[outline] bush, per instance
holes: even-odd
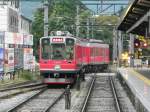
[[[33,80],[33,74],[29,71],[23,71],[22,79],[23,78],[27,80]]]

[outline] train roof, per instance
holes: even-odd
[[[75,37],[71,36],[45,36],[47,37],[42,37],[39,39],[46,38],[58,38],[56,37],[61,38],[68,38],[77,39]]]
[[[77,37],[73,36],[73,35],[66,31],[55,31],[57,32],[53,31],[55,32],[51,32],[51,35],[46,37],[43,37],[40,39],[45,38],[71,38],[75,40],[75,42],[81,45],[86,46],[92,47],[96,46],[99,47],[97,46],[102,47],[107,47],[105,48],[109,47],[109,45],[105,43],[101,40],[91,39],[84,39]]]
[[[101,43],[103,44],[97,43],[88,43],[87,46],[92,47],[98,47],[102,48],[100,47],[105,48],[109,48],[109,45],[107,44]]]
[[[90,39],[89,38],[89,42],[92,43],[104,43],[102,40]]]

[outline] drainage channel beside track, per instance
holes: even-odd
[[[113,81],[111,76],[104,76],[98,77],[94,76],[96,77],[94,78],[89,89],[87,97],[86,96],[84,104],[80,112],[99,112],[97,111],[102,112],[121,112],[120,107],[120,105],[118,101],[119,101],[117,96]]]
[[[61,99],[64,94],[64,90],[62,89],[50,89],[44,88],[46,89],[43,89],[39,92],[30,97],[19,104],[15,106],[11,109],[10,109],[6,112],[15,112],[28,111],[32,112],[30,111],[35,112],[48,112],[57,102],[58,101]]]

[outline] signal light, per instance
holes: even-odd
[[[130,55],[126,52],[124,53],[122,53],[122,58],[123,60],[127,60],[129,56]]]
[[[134,46],[135,48],[139,48],[140,46],[140,40],[139,39],[135,39],[134,42]]]
[[[147,47],[148,45],[149,44],[145,43],[144,42],[143,47]]]
[[[135,43],[135,46],[138,47],[140,45],[137,43]]]

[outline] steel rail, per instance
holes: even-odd
[[[40,85],[42,86],[37,86],[28,88],[24,88],[20,90],[19,89],[15,91],[16,90],[12,90],[15,92],[10,92],[9,94],[9,91],[5,91],[6,93],[4,95],[0,96],[0,99],[4,99],[8,98],[21,94],[26,93],[30,91],[42,89],[48,86],[44,85]]]
[[[11,90],[20,89],[24,88],[33,87],[37,86],[44,85],[41,81],[40,83],[34,83],[22,85],[14,87],[4,88],[5,89],[0,89],[0,92],[3,92]]]
[[[62,98],[65,93],[65,90],[61,95],[56,98],[51,105],[48,105],[50,106],[46,109],[44,109],[46,110],[42,112],[49,112],[52,107]]]
[[[92,78],[91,84],[89,88],[88,93],[84,101],[84,103],[80,112],[85,112],[86,110],[87,103],[89,98],[94,85],[96,77],[96,75],[94,75],[93,80]]]
[[[16,84],[11,83],[10,85],[10,83],[6,83],[5,85],[0,86],[1,89],[0,90],[2,90],[8,88],[17,87],[23,85],[34,83],[36,82],[34,81],[24,81],[26,82],[14,83]]]
[[[120,105],[118,96],[116,90],[114,82],[112,78],[112,76],[109,77],[111,87],[115,101],[115,105],[117,110],[117,112],[121,112],[121,106]]]
[[[43,89],[37,93],[31,96],[22,102],[20,103],[8,110],[5,112],[17,112],[15,110],[22,106],[23,105],[27,102],[34,98],[42,93],[46,90],[48,89],[46,88]]]

